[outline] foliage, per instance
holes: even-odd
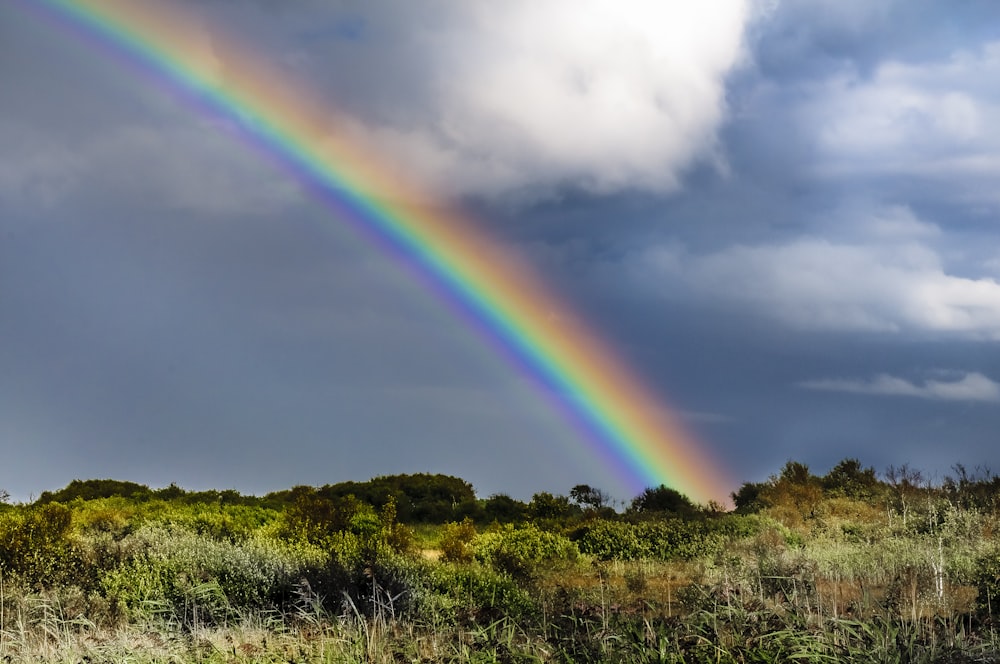
[[[516,500],[505,494],[494,494],[484,501],[481,508],[482,520],[487,523],[509,523],[522,521],[528,517],[528,507],[525,503]]]
[[[767,507],[763,495],[767,487],[764,483],[745,482],[741,486],[739,490],[731,494],[737,513],[744,514],[752,514],[760,512]]]
[[[528,505],[503,494],[479,502],[462,480],[434,475],[395,476],[318,488],[298,487],[260,499],[230,491],[155,489],[109,480],[76,482],[32,505],[7,505],[0,509],[0,658],[5,661],[266,662],[288,661],[603,662],[726,662],[809,661],[960,662],[995,661],[1000,580],[1000,482],[988,471],[961,468],[938,486],[904,464],[878,475],[855,459],[845,459],[822,475],[792,460],[766,482],[744,484],[734,495],[736,513],[699,508],[668,486],[646,489],[623,515],[608,507],[602,491],[576,484],[567,497],[538,492]],[[420,525],[425,556],[417,555],[411,523],[423,518],[444,520]],[[109,645],[127,634],[127,645]]]
[[[239,544],[209,539],[183,527],[146,526],[117,543],[118,564],[104,573],[101,580],[101,588],[109,599],[119,603],[134,615],[165,612],[184,623],[224,621],[234,611],[245,609],[266,609],[284,605],[290,601],[300,580],[312,576],[328,563],[328,556],[318,549],[307,546],[291,547],[265,539],[254,539]]]
[[[471,519],[467,518],[460,523],[448,523],[442,529],[440,547],[442,552],[441,559],[446,562],[467,563],[474,559],[474,543],[477,533],[475,526]]]
[[[576,541],[582,553],[593,555],[601,560],[632,560],[647,559],[667,561],[674,560],[692,560],[696,558],[713,555],[720,550],[727,536],[736,537],[749,536],[753,531],[753,527],[741,522],[729,521],[685,521],[677,519],[658,521],[644,521],[637,523],[607,520],[592,521],[575,531],[572,538]]]
[[[692,517],[697,513],[697,509],[688,497],[676,490],[665,485],[661,485],[657,487],[644,489],[643,493],[633,499],[630,507],[631,511],[641,513],[653,513],[678,517]]]
[[[535,605],[526,589],[509,575],[486,566],[442,564],[433,569],[431,575],[433,590],[449,600],[449,618],[453,620],[463,619],[468,621],[495,620],[505,616],[519,618],[534,610]]]
[[[840,496],[859,501],[871,501],[877,498],[882,492],[883,486],[877,477],[874,468],[864,468],[859,460],[855,458],[848,458],[841,461],[830,470],[826,475],[821,478],[820,483],[826,495],[833,497]]]
[[[419,473],[375,477],[365,482],[344,482],[312,489],[313,494],[336,504],[350,497],[379,511],[391,500],[395,501],[398,520],[403,523],[443,523],[476,515],[479,507],[472,485],[462,479],[446,475]],[[273,503],[295,503],[307,487],[297,487],[289,491],[273,493],[265,497],[266,501]]]
[[[80,551],[72,537],[72,511],[61,503],[48,503],[43,506],[5,511],[0,517],[0,572],[13,577],[25,585],[41,587],[76,581],[75,576],[86,571],[81,569]]]
[[[365,505],[349,494],[336,501],[309,487],[296,487],[293,491],[294,499],[283,512],[279,532],[286,539],[303,541],[322,546],[337,532],[344,531],[363,522],[362,512],[372,517],[371,508]],[[354,523],[357,518],[358,524]]]
[[[64,488],[55,492],[43,492],[36,502],[41,505],[53,502],[69,502],[76,499],[89,500],[100,498],[121,497],[139,500],[152,498],[150,487],[132,482],[107,479],[95,480],[73,480]]]
[[[974,580],[977,591],[977,606],[980,611],[992,616],[1000,616],[1000,550],[993,550],[984,554],[975,561]]]
[[[541,565],[550,565],[558,562],[575,560],[579,553],[576,545],[564,536],[542,530],[529,522],[517,527],[507,524],[479,535],[475,540],[474,547],[476,559],[497,571],[508,574],[516,578],[527,579],[533,578]]]
[[[586,484],[580,484],[573,487],[570,491],[570,497],[577,505],[594,510],[600,510],[610,504],[610,496],[600,489],[592,487]]]
[[[546,492],[540,492],[533,495],[532,499],[528,505],[528,515],[537,522],[555,522],[568,520],[581,514],[580,507],[570,502],[568,496],[556,495]]]

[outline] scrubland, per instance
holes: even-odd
[[[696,505],[669,487],[651,487],[627,505],[611,505],[601,490],[579,484],[564,496],[538,492],[528,503],[500,495],[482,499],[461,479],[438,475],[402,475],[318,487],[299,487],[257,498],[232,491],[189,492],[174,486],[156,490],[126,481],[78,480],[29,504],[0,504],[0,661],[53,663],[254,662],[985,662],[1000,661],[1000,542],[1000,477],[956,467],[952,477],[933,483],[906,466],[879,473],[848,458],[821,476],[792,461],[766,482],[744,484],[734,495],[735,509]]]

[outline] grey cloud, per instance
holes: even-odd
[[[242,146],[232,132],[217,124],[194,121],[182,121],[164,125],[149,122],[126,124],[90,135],[84,140],[71,144],[55,141],[30,130],[19,132],[16,123],[0,127],[0,145],[6,146],[5,159],[0,160],[0,191],[11,201],[17,201],[26,206],[52,207],[110,198],[188,212],[218,215],[239,215],[275,213],[297,202],[299,198],[298,190],[285,175],[278,174],[258,157]]]
[[[342,130],[424,190],[452,196],[517,194],[535,198],[569,186],[602,193],[624,190],[674,191],[693,163],[723,164],[716,133],[727,117],[725,78],[745,57],[743,34],[750,15],[747,0],[725,0],[710,7],[640,0],[623,3],[518,0],[500,5],[487,2],[373,5],[357,3],[303,3],[294,13],[259,3],[211,3],[191,6],[203,15],[190,42],[218,60],[220,75],[226,70],[225,50],[214,47],[212,30],[237,30],[265,57],[328,99],[331,109],[346,115]],[[79,146],[77,160],[128,175],[136,171],[135,148],[151,154],[141,186],[173,197],[184,207],[235,205],[229,186],[250,159],[227,161],[234,150],[192,129],[190,121],[170,112],[155,84],[137,92],[125,114],[110,100],[94,101],[91,144]],[[134,115],[134,105],[160,123],[149,128],[130,118],[126,130],[106,118]],[[177,168],[177,154],[188,154],[190,163]],[[0,174],[0,184],[17,180],[16,174]],[[58,107],[57,89],[44,93]],[[105,146],[101,155],[90,152],[95,143]],[[254,200],[244,207],[259,208]]]
[[[870,380],[842,379],[824,379],[799,382],[798,386],[805,389],[885,396],[900,396],[949,401],[988,402],[995,403],[1000,401],[1000,384],[977,372],[971,372],[954,380],[928,380],[920,384],[887,374],[881,374]]]
[[[933,240],[938,235],[936,226],[919,220],[906,209],[895,207],[872,215],[870,227],[860,223],[853,232],[840,237],[802,236],[771,244],[733,245],[707,254],[693,255],[680,244],[666,244],[643,251],[633,262],[634,278],[655,284],[665,277],[684,283],[691,296],[772,318],[797,329],[956,334],[975,338],[1000,339],[1000,284],[991,275],[959,276],[948,270]]]
[[[837,176],[891,174],[945,179],[995,177],[1000,171],[1000,142],[992,129],[1000,117],[1000,97],[987,81],[995,80],[1000,73],[1000,42],[992,42],[974,51],[954,51],[945,59],[928,63],[884,62],[869,77],[852,72],[832,77],[816,87],[812,100],[799,109],[802,127],[817,128],[814,136],[823,158],[816,166],[819,175]]]
[[[716,132],[726,116],[725,83],[728,73],[744,59],[743,33],[750,14],[746,0],[727,0],[708,6],[635,0],[624,3],[517,0],[500,4],[482,1],[459,3],[438,2],[385,6],[337,2],[323,11],[307,10],[313,25],[285,23],[284,28],[300,35],[295,48],[275,46],[277,58],[325,89],[334,108],[350,114],[355,135],[431,189],[451,195],[494,195],[515,192],[547,192],[567,186],[602,192],[637,189],[661,192],[675,190],[684,171],[698,161],[719,161]],[[345,21],[356,27],[344,34]]]

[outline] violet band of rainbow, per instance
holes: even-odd
[[[333,212],[331,222],[348,224],[406,266],[486,340],[506,361],[529,376],[580,435],[591,454],[597,455],[634,490],[665,483],[698,501],[724,500],[733,486],[723,469],[683,427],[665,404],[523,263],[464,216],[446,206],[426,203],[427,196],[367,151],[328,104],[321,103],[269,67],[249,49],[213,33],[210,45],[201,41],[191,17],[157,0],[14,0],[16,4],[47,17],[191,98],[202,111],[231,121],[258,150],[287,169]]]

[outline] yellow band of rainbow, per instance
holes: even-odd
[[[583,435],[592,453],[602,456],[635,489],[666,484],[699,501],[723,500],[733,486],[722,470],[686,432],[656,396],[522,263],[474,224],[444,206],[419,203],[427,193],[416,191],[356,140],[326,104],[318,103],[271,69],[249,50],[215,34],[207,44],[192,18],[155,0],[18,0],[24,5],[42,12],[116,54],[128,58],[194,98],[211,112],[234,122],[257,145],[295,172],[299,179],[328,205],[338,223],[349,223],[411,267],[522,371],[529,373]]]

